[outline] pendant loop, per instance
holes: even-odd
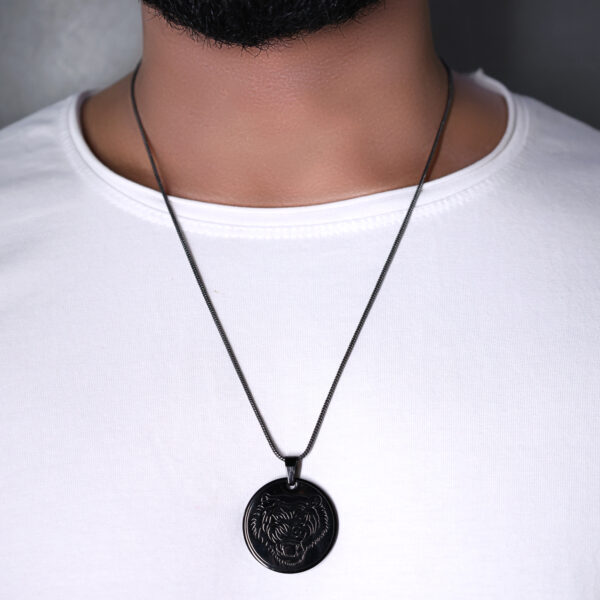
[[[297,473],[299,469],[300,458],[296,456],[292,456],[290,457],[285,457],[285,463],[287,471],[287,484],[290,489],[294,489],[298,485],[296,479]]]

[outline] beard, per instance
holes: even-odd
[[[307,35],[327,27],[336,28],[351,20],[357,22],[378,6],[384,4],[385,0],[142,0],[145,5],[164,19],[173,28],[183,32],[196,41],[212,40],[217,46],[239,47],[244,50],[251,48],[262,50],[297,39],[301,39]]]

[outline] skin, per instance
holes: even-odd
[[[315,205],[417,184],[427,158],[446,103],[446,73],[434,50],[427,0],[387,0],[358,22],[350,21],[337,28],[325,28],[282,45],[259,51],[202,43],[169,26],[164,19],[142,4],[143,56],[136,83],[136,100],[167,194],[205,202],[252,207],[277,207]],[[116,173],[150,188],[158,189],[134,118],[129,96],[131,73],[89,97],[83,105],[81,115],[84,136],[97,158]],[[429,179],[436,179],[472,164],[492,151],[506,130],[507,108],[503,97],[474,83],[467,75],[455,72],[455,99],[446,130]]]

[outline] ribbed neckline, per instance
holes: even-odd
[[[169,198],[180,222],[186,231],[218,236],[262,238],[327,235],[369,228],[402,219],[416,189],[414,185],[311,206],[264,208],[232,206],[173,196]],[[111,170],[94,155],[83,136],[80,119],[82,102],[98,89],[92,88],[71,95],[65,105],[67,140],[70,153],[80,174],[116,206],[135,216],[166,226],[172,225],[162,194],[158,191],[128,179]],[[481,68],[468,74],[482,85],[502,94],[508,106],[508,122],[503,136],[495,148],[484,157],[462,169],[425,183],[415,209],[414,216],[431,213],[437,203],[456,197],[491,176],[517,152],[526,136],[527,126],[527,113],[521,97],[511,92],[504,84],[488,75]]]

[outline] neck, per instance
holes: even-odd
[[[322,203],[415,184],[423,168],[446,102],[446,73],[435,52],[430,29],[427,3],[421,0],[387,1],[358,22],[350,22],[338,29],[324,30],[262,53],[198,43],[176,31],[142,5],[144,43],[142,61],[135,84],[136,100],[167,194],[217,203],[257,207],[294,206]],[[82,112],[84,132],[93,150],[109,167],[149,187],[157,188],[134,120],[129,97],[130,74],[85,103]],[[439,155],[432,173],[432,179],[456,167]],[[119,141],[109,139],[119,131]]]

